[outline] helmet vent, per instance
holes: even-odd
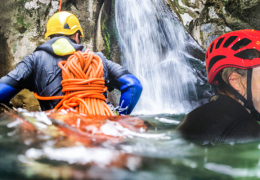
[[[218,49],[223,41],[224,40],[224,36],[223,38],[219,39],[218,43],[216,44],[216,48],[214,49]]]
[[[260,52],[258,50],[254,49],[247,49],[245,50],[244,50],[234,55],[236,57],[243,59],[247,59],[251,60],[255,58],[259,58],[260,56]]]
[[[236,51],[246,46],[252,42],[252,41],[246,38],[243,39],[234,44],[231,49],[235,51]]]
[[[211,69],[215,63],[221,60],[226,58],[226,56],[219,55],[221,56],[216,56],[214,57],[210,60],[208,68],[208,72],[210,72]]]
[[[214,44],[215,43],[213,43],[210,48],[210,53],[212,53],[213,48]]]
[[[70,29],[69,25],[67,24],[69,23],[65,23],[64,28],[65,29]]]
[[[239,36],[230,36],[226,41],[223,46],[225,48],[227,48],[233,41],[234,43],[234,40]]]

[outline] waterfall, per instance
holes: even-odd
[[[136,114],[145,114],[176,113],[178,114],[187,112],[194,108],[190,99],[191,95],[196,100],[196,91],[195,84],[197,80],[194,72],[185,58],[185,53],[187,53],[187,45],[191,41],[179,20],[173,12],[167,5],[166,0],[116,0],[115,7],[115,15],[119,38],[123,53],[122,58],[122,62],[125,67],[140,80],[143,86],[143,93],[133,113]]]

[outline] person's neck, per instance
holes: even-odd
[[[77,44],[77,43],[74,39],[70,39],[73,43]]]

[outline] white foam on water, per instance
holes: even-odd
[[[82,146],[77,146],[79,147],[60,148],[44,147],[43,149],[39,149],[31,148],[26,151],[25,156],[29,158],[36,159],[40,159],[38,158],[44,157],[48,158],[52,160],[63,161],[65,161],[71,164],[77,163],[81,164],[85,164],[89,163],[94,162],[102,166],[106,166],[107,165],[115,158],[116,158],[116,153],[115,153],[111,150],[99,148],[86,148]]]
[[[170,119],[162,118],[155,117],[155,119],[160,121],[161,122],[172,124],[176,124],[176,125],[180,123],[180,121]]]
[[[117,122],[110,121],[106,121],[108,122],[106,123],[100,127],[100,131],[104,134],[107,135],[116,136],[114,137],[119,137],[121,136],[130,138],[135,137],[140,137],[148,139],[169,139],[171,138],[164,133],[156,134],[144,133],[142,133],[146,131],[144,129],[140,129],[140,132],[136,132],[124,127]]]
[[[259,167],[254,168],[250,169],[244,168],[235,168],[227,165],[212,163],[206,163],[205,166],[206,169],[223,174],[228,175],[235,177],[256,177],[260,178]]]

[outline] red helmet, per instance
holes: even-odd
[[[218,84],[216,79],[216,75],[224,68],[229,67],[233,67],[243,69],[249,69],[260,65],[260,31],[251,29],[249,30],[241,30],[228,33],[221,36],[214,40],[209,47],[206,53],[205,60],[206,58],[206,67],[208,79],[208,83],[211,84],[213,83]]]

